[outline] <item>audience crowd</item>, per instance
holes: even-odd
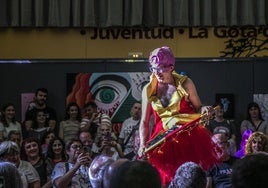
[[[16,118],[16,106],[11,103],[4,104],[1,109],[0,124],[0,186],[6,186],[29,188],[71,187],[106,188],[135,187],[158,188],[163,187],[158,171],[144,159],[139,159],[137,153],[139,142],[139,126],[141,115],[141,102],[135,101],[132,105],[129,118],[122,122],[121,132],[114,132],[109,115],[98,112],[95,102],[87,102],[82,109],[74,101],[66,106],[64,119],[59,120],[55,109],[47,104],[48,91],[44,88],[38,88],[35,93],[35,100],[30,104],[25,116],[25,122],[19,122]],[[262,187],[267,180],[264,176],[268,174],[268,168],[263,167],[267,166],[268,156],[268,123],[262,117],[259,105],[253,102],[248,104],[247,116],[240,125],[224,117],[223,105],[219,104],[220,108],[216,109],[215,116],[206,127],[211,133],[211,137],[218,149],[218,154],[221,162],[204,171],[199,164],[189,161],[179,167],[172,182],[167,187],[172,188],[186,188],[251,187]],[[241,136],[241,143],[236,143]]]

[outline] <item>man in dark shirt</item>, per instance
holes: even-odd
[[[43,88],[38,88],[35,93],[35,99],[34,103],[30,104],[26,112],[25,117],[25,127],[26,131],[29,131],[32,127],[33,123],[35,120],[37,111],[40,110],[41,110],[45,113],[46,119],[50,128],[54,131],[56,131],[57,118],[56,111],[51,107],[47,106],[46,102],[48,93],[47,89]]]
[[[218,155],[222,162],[214,166],[207,171],[207,188],[231,188],[232,186],[231,181],[232,167],[236,160],[238,160],[238,159],[230,155],[229,152],[228,148],[229,146],[228,137],[226,134],[222,133],[215,133],[212,137],[213,141],[216,143],[219,148]]]
[[[234,156],[237,149],[236,147],[236,143],[235,126],[233,122],[224,118],[224,111],[223,106],[221,103],[217,103],[213,106],[218,106],[218,107],[215,111],[215,115],[214,119],[210,120],[209,123],[207,127],[212,134],[217,133],[215,132],[220,132],[228,135],[228,139],[229,145],[230,143],[229,150],[231,155]]]

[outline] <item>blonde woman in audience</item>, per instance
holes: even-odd
[[[15,109],[14,104],[10,103],[8,103],[3,106],[1,119],[0,124],[0,141],[6,140],[10,131],[14,130],[20,132],[21,136],[22,134],[21,124],[17,121],[16,122],[15,113]]]
[[[77,103],[73,102],[68,105],[66,109],[66,113],[64,121],[61,121],[60,124],[59,133],[59,137],[65,141],[63,142],[66,142],[74,138],[78,138],[79,131],[80,129],[81,115],[81,111]]]
[[[268,138],[264,133],[260,132],[254,132],[249,138],[246,144],[245,150],[245,154],[248,155],[253,153],[262,152],[268,152]]]

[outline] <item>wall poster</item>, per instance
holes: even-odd
[[[67,92],[66,103],[75,102],[83,109],[84,104],[90,101],[95,101],[98,107],[98,111],[104,113],[109,114],[111,118],[113,123],[118,122],[123,122],[126,118],[130,117],[130,109],[134,101],[141,101],[141,92],[144,85],[149,82],[149,77],[151,73],[147,72],[110,72],[108,73],[71,73],[67,74]]]
[[[215,101],[216,101],[220,102],[223,106],[224,113],[224,117],[228,119],[233,119],[234,117],[234,94],[218,93],[215,97]]]
[[[259,104],[261,110],[262,116],[264,120],[268,121],[268,94],[254,94],[253,97],[253,101]]]

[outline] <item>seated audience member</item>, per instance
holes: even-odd
[[[59,162],[64,162],[66,161],[65,150],[65,145],[64,141],[60,138],[58,137],[56,137],[52,139],[49,144],[47,154],[47,158],[48,158],[52,161],[54,166]]]
[[[136,134],[134,134],[138,131],[140,122],[141,114],[141,104],[140,102],[136,102],[132,105],[130,113],[131,117],[130,117],[123,121],[122,126],[119,137],[119,143],[122,147],[125,158],[131,159],[135,159],[134,158],[137,152],[135,150],[135,138]]]
[[[47,154],[49,144],[52,139],[55,138],[55,135],[54,131],[50,130],[46,132],[43,136],[41,140],[41,145],[42,155],[46,156]]]
[[[73,138],[78,138],[79,130],[80,130],[81,116],[81,111],[79,106],[74,102],[71,103],[67,105],[69,106],[67,106],[64,120],[60,122],[59,131],[59,137],[65,141],[63,142],[67,142],[67,141],[72,139]]]
[[[21,180],[22,180],[23,188],[40,188],[40,178],[38,173],[34,167],[28,162],[20,159],[20,151],[19,147],[15,142],[9,141],[5,141],[0,144],[0,161],[7,161],[13,163],[17,168],[20,174]]]
[[[217,133],[212,136],[212,140],[216,143],[219,149],[218,154],[218,155],[222,162],[216,164],[211,168],[207,171],[207,188],[232,188],[231,181],[232,167],[235,162],[236,162],[237,158],[230,155],[229,153],[228,146],[229,148],[228,136],[225,134],[221,133]]]
[[[23,188],[23,185],[20,176],[19,172],[15,165],[9,162],[0,162],[0,187],[3,188]]]
[[[92,136],[89,131],[81,131],[79,134],[79,138],[82,143],[84,150],[84,152],[89,152],[90,155],[92,159],[95,157],[96,153],[95,154],[92,150],[93,144],[93,140]]]
[[[21,148],[21,158],[26,161],[30,162],[33,167],[35,168],[38,173],[40,177],[40,183],[42,187],[49,187],[52,185],[50,181],[51,173],[52,175],[53,166],[53,162],[49,159],[46,157],[42,155],[41,147],[38,139],[34,138],[27,138],[23,140]]]
[[[116,136],[112,133],[111,128],[105,124],[100,126],[101,134],[102,134],[100,138],[99,139],[98,145],[100,154],[105,155],[109,157],[111,157],[115,160],[119,159],[124,157],[124,155],[121,148],[120,144],[118,144],[116,140]]]
[[[264,133],[260,132],[253,132],[248,139],[247,144],[246,142],[246,146],[245,153],[246,155],[258,152],[268,152],[268,138]]]
[[[108,114],[98,112],[96,103],[92,101],[87,103],[83,106],[84,114],[82,121],[81,119],[81,128],[80,126],[81,131],[89,131],[91,134],[94,140],[94,142],[98,142],[95,139],[100,136],[100,128],[99,126],[104,124],[111,125],[111,119]]]
[[[46,132],[52,131],[54,132],[49,126],[46,120],[46,116],[44,111],[42,110],[36,110],[35,117],[33,121],[32,126],[29,130],[25,131],[25,138],[33,137],[38,139],[41,143],[42,138],[48,133]]]
[[[83,188],[90,188],[92,187],[90,183],[88,171],[89,171],[89,167],[91,163],[91,159],[89,155],[87,153],[83,153],[83,147],[81,141],[78,139],[72,139],[66,143],[66,149],[65,149],[67,156],[67,162],[61,162],[57,163],[53,170],[52,176],[51,177],[53,185],[54,186],[60,188],[73,187],[78,188],[82,187]]]
[[[116,141],[117,139],[117,137],[113,131],[112,133],[112,128],[111,124],[106,123],[104,124],[98,125],[99,131],[98,135],[95,138],[92,145],[92,151],[97,154],[100,154],[101,150],[100,146],[101,142],[102,139],[103,141],[103,137],[110,137],[112,141],[113,140]]]
[[[104,174],[105,170],[110,164],[114,162],[114,160],[110,157],[103,155],[98,155],[100,156],[96,156],[92,162],[89,169],[89,177],[91,184],[93,188],[106,188],[103,186]]]
[[[246,119],[241,122],[240,128],[241,136],[246,129],[250,129],[254,131],[254,132],[257,131],[261,132],[267,135],[268,135],[268,122],[264,120],[262,116],[260,107],[259,107],[258,103],[254,102],[252,102],[248,104],[247,111],[247,115]]]
[[[245,153],[246,144],[248,141],[248,139],[253,132],[251,129],[246,129],[248,130],[245,130],[242,136],[242,138],[240,144],[240,149],[236,152],[235,156],[238,158],[240,158],[244,157]]]
[[[125,187],[132,188],[161,188],[161,179],[159,174],[157,170],[150,164],[146,161],[140,161],[136,160],[138,161],[129,161],[124,163],[119,166],[112,176],[110,182],[110,188],[127,188]]]
[[[46,88],[38,88],[35,92],[35,97],[34,102],[30,104],[26,112],[25,117],[25,127],[26,131],[29,131],[33,126],[33,121],[34,121],[36,116],[37,110],[41,110],[44,111],[46,119],[46,123],[47,122],[49,127],[55,132],[57,136],[57,126],[56,128],[57,122],[57,117],[55,109],[47,105],[47,101],[48,91]]]
[[[229,147],[230,153],[233,157],[235,155],[236,149],[236,141],[235,130],[235,126],[231,121],[224,118],[224,108],[222,103],[219,102],[213,105],[214,107],[218,106],[215,111],[215,115],[214,119],[210,120],[208,125],[207,127],[213,135],[215,133],[221,132],[228,135],[228,141],[230,146]]]
[[[174,177],[168,188],[206,188],[206,174],[204,170],[197,164],[193,162],[187,162],[183,164],[177,169],[175,176]]]
[[[22,139],[22,135],[20,131],[11,130],[8,135],[8,136],[7,140],[12,141],[16,143],[17,143],[18,146],[21,147]]]
[[[0,121],[0,142],[7,139],[8,135],[10,131],[18,131],[22,136],[22,131],[21,124],[16,120],[15,115],[15,108],[14,104],[10,103],[8,103],[4,105],[2,111],[2,115]]]
[[[232,184],[233,188],[263,188],[267,187],[268,183],[268,157],[267,153],[258,152],[260,153],[256,153],[247,155],[243,158],[236,162],[233,168],[232,179]]]

